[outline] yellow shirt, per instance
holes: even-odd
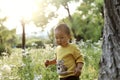
[[[57,58],[57,71],[60,76],[58,77],[62,78],[70,76],[74,76],[74,71],[76,67],[76,65],[78,62],[82,62],[83,64],[84,59],[83,61],[83,56],[82,56],[78,47],[74,44],[68,44],[68,46],[67,47],[63,47],[59,46],[56,48]]]

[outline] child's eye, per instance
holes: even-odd
[[[57,36],[56,39],[59,39]]]
[[[61,37],[62,40],[64,37]]]

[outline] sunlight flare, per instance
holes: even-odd
[[[5,11],[3,12],[7,15],[6,16],[10,17],[19,18],[17,19],[22,18],[31,19],[32,15],[32,14],[36,9],[35,1],[33,0],[1,0],[0,6],[1,4],[0,8],[1,6],[1,11]]]

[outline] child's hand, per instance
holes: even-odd
[[[74,74],[75,72],[75,76],[80,76],[81,74],[81,69],[77,68],[76,67]]]
[[[56,64],[56,59],[52,59],[54,60],[46,60],[45,65],[47,67],[50,65]]]
[[[79,62],[78,64],[77,62],[77,65],[75,69],[75,76],[80,76],[81,75],[81,71],[83,66],[83,63]]]
[[[47,68],[49,65],[49,60],[46,60],[45,65]]]

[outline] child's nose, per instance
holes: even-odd
[[[62,40],[59,39],[56,41],[60,42]]]

